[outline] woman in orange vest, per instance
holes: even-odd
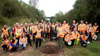
[[[27,48],[26,47],[27,41],[27,36],[26,38],[25,34],[24,32],[19,40],[19,45],[20,43],[19,48],[19,53],[21,53],[21,48],[23,45],[23,49]]]
[[[11,54],[14,50],[15,52],[17,48],[18,50],[18,41],[15,36],[14,38],[13,36],[13,40],[11,40],[9,49],[11,50]]]
[[[41,39],[42,28],[41,30],[39,25],[38,28],[36,32],[36,45],[35,49],[37,49],[38,45],[38,40],[39,42],[39,48],[41,48],[41,41],[42,37]]]
[[[60,42],[61,40],[62,48],[63,51],[63,43],[64,33],[64,29],[61,23],[60,23],[58,28],[57,29],[57,34],[59,46],[60,49]]]
[[[87,40],[88,38],[85,34],[84,32],[82,36],[81,34],[80,42],[81,40],[81,46],[86,47],[87,47]]]
[[[74,44],[74,38],[72,34],[72,32],[69,32],[65,37],[65,45],[69,46],[70,45],[73,46]],[[70,43],[71,44],[69,44],[69,43]]]
[[[1,46],[2,46],[4,54],[5,52],[6,54],[5,49],[6,49],[7,51],[10,45],[10,42],[7,35],[4,35],[4,39]]]

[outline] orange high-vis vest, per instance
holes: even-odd
[[[45,31],[46,32],[47,31],[47,27],[46,24],[44,24],[42,25],[43,27],[42,31],[44,32]],[[45,25],[45,27],[43,26]]]
[[[96,32],[98,32],[100,31],[96,29],[100,26],[93,26],[93,27]],[[96,31],[96,30],[97,30],[98,31]]]
[[[4,29],[3,27],[2,32],[3,30],[2,34],[3,32],[3,38],[5,34],[6,35],[9,36],[8,31],[8,29]]]
[[[70,28],[71,27],[67,24],[64,25],[63,23],[63,27],[65,31],[63,32],[66,34],[69,32]],[[66,31],[67,31],[67,32],[66,33]]]
[[[21,37],[21,32],[22,32],[22,29],[16,29],[17,34],[16,34],[16,38],[18,38]],[[18,34],[18,35],[17,35]]]
[[[55,25],[52,25],[53,30],[55,30]]]
[[[76,40],[78,38],[79,39],[80,38],[80,34],[76,31],[76,34],[73,30],[72,34],[74,39]]]
[[[4,40],[4,43],[8,45],[10,44],[10,41],[7,39],[8,40]],[[3,44],[3,42],[1,46],[5,45]]]
[[[78,27],[80,32],[81,30],[84,34],[86,30],[86,25],[84,24],[80,24]]]
[[[12,44],[15,45],[16,45],[18,40],[14,40],[16,41]],[[12,49],[12,46],[10,45],[9,49]]]
[[[69,34],[68,33],[65,37],[65,41],[68,42],[68,40],[73,40],[74,39],[72,34],[69,38]]]
[[[38,26],[33,26],[32,33],[36,33],[37,27]]]
[[[58,33],[58,37],[60,37],[64,38],[64,31],[63,27],[58,27],[57,31],[58,31],[57,35]]]
[[[86,30],[89,35],[89,25],[86,25]]]
[[[75,28],[78,29],[77,25],[78,26],[79,25],[75,24]]]
[[[21,38],[20,39],[21,42],[26,42],[27,41],[27,37],[23,38],[25,39]]]
[[[92,35],[96,34],[95,33],[95,30],[92,26],[91,29],[92,27],[91,31],[92,29],[91,34]]]
[[[86,36],[85,35],[85,39],[82,35],[81,37],[83,41],[85,41],[89,38]]]
[[[40,40],[41,36],[41,28],[40,30],[38,29],[37,31],[36,38],[39,38]]]
[[[47,28],[48,33],[50,33],[50,26],[47,26],[48,30]]]

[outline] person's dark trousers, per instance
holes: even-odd
[[[41,39],[36,39],[36,49],[38,46],[38,40],[39,42],[39,47],[41,47]]]
[[[72,46],[74,45],[74,39],[70,41],[72,41],[71,47]]]
[[[18,47],[17,46],[13,46],[11,50],[11,54],[14,50],[15,52],[17,48],[18,50]]]
[[[14,37],[14,33],[12,33],[13,38]]]
[[[88,35],[87,31],[86,30],[85,33],[87,37]]]
[[[30,35],[26,35],[28,40],[28,44],[29,42],[31,47],[32,46],[31,43]]]
[[[89,39],[88,39],[91,43],[92,41],[91,32],[89,32]]]
[[[50,33],[50,41],[54,40],[52,39],[53,33],[53,32],[52,30]]]
[[[19,43],[19,38],[20,37],[16,38],[18,41],[18,45]]]
[[[45,32],[43,32],[43,37],[45,33],[45,40],[47,37],[47,33]]]
[[[33,33],[33,40],[35,43],[35,37],[36,33]]]
[[[7,45],[3,45],[2,47],[5,52],[5,49],[8,50]]]
[[[94,33],[97,35],[98,35],[98,32]],[[98,36],[97,39],[98,41]]]
[[[87,42],[86,44],[83,40],[81,44],[82,47],[84,43],[86,45],[83,47],[87,47]]]

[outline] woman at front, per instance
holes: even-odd
[[[38,29],[36,31],[36,45],[35,49],[37,49],[38,45],[38,40],[39,42],[39,48],[41,48],[41,35],[42,29],[41,31],[40,26],[38,26]]]
[[[19,40],[19,45],[20,43],[19,48],[19,53],[21,53],[21,48],[23,45],[23,49],[27,48],[26,47],[27,42],[27,38],[24,33],[23,33],[20,39]]]
[[[63,51],[63,42],[64,34],[64,30],[61,23],[60,23],[58,28],[57,29],[57,34],[59,45],[59,49],[60,47],[60,42],[61,40],[62,48]]]
[[[6,49],[7,51],[10,45],[10,42],[7,35],[4,35],[4,39],[1,46],[2,46],[4,54],[5,52],[6,54],[5,49]]]

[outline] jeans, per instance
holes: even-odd
[[[60,42],[61,40],[62,48],[63,50],[63,38],[59,37],[58,37],[59,49],[60,47]]]
[[[39,48],[41,45],[41,39],[36,39],[36,49],[38,46],[38,40],[39,42]]]
[[[23,45],[24,48],[26,48],[26,45],[20,44],[19,47],[19,51]]]

